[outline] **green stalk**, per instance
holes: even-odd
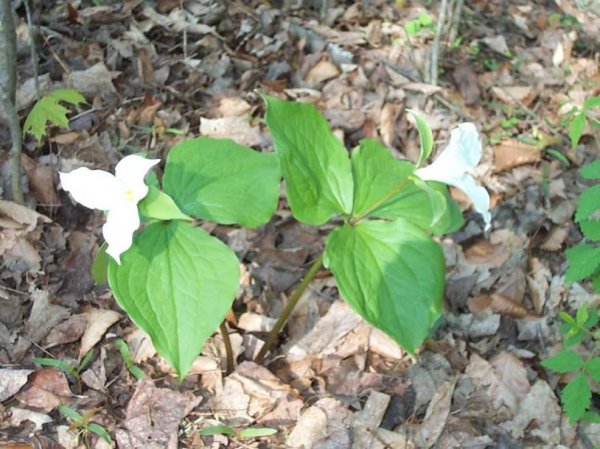
[[[226,375],[231,374],[234,370],[234,361],[233,350],[228,330],[226,325],[226,321],[223,321],[220,325],[220,330],[223,340],[225,348],[226,354]]]
[[[280,332],[286,323],[290,315],[304,292],[312,280],[322,267],[323,265],[323,254],[321,254],[313,263],[302,281],[293,293],[276,323],[270,332],[265,343],[260,350],[254,361],[258,364],[262,364],[266,355],[272,347],[277,339]]]

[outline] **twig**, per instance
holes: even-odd
[[[281,315],[267,337],[267,340],[260,350],[254,361],[258,364],[262,363],[266,355],[272,347],[276,340],[280,332],[286,323],[291,313],[311,281],[319,271],[323,264],[323,255],[321,254],[313,263],[303,280],[293,293],[285,307]]]
[[[450,29],[448,37],[448,42],[452,43],[456,40],[458,33],[463,6],[464,4],[464,0],[457,0],[457,1],[452,17]]]
[[[220,329],[221,335],[223,339],[224,344],[226,353],[226,374],[228,375],[232,373],[234,369],[234,361],[233,350],[225,320],[220,325]]]
[[[24,203],[21,181],[21,166],[22,134],[16,104],[16,81],[17,75],[16,66],[17,62],[16,55],[16,35],[12,9],[10,0],[0,0],[0,56],[0,99],[0,103],[4,108],[8,117],[12,144],[10,151],[9,173],[10,179],[10,193],[13,200],[19,203]]]
[[[437,85],[438,79],[438,72],[439,68],[438,65],[440,50],[440,44],[442,32],[446,18],[447,8],[448,4],[447,0],[441,0],[441,4],[435,36],[431,49],[431,61],[429,83],[433,85]]]
[[[39,102],[41,95],[40,91],[39,74],[39,68],[37,50],[36,46],[37,42],[37,32],[33,23],[32,18],[29,0],[23,0],[25,8],[27,21],[28,25],[28,29],[30,40],[30,56],[32,61],[32,65],[35,88],[36,98]]]

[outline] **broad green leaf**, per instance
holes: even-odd
[[[600,273],[595,273],[592,277],[591,279],[593,288],[596,293],[600,293]]]
[[[576,323],[580,326],[584,326],[587,321],[589,317],[589,312],[587,304],[584,304],[577,309],[575,319],[576,317]]]
[[[240,224],[246,227],[257,227],[267,222],[275,211],[279,197],[280,170],[276,155],[271,153],[261,153],[240,145],[229,139],[217,139],[202,137],[180,143],[173,147],[167,158],[163,182],[164,191],[174,200],[183,213],[223,224]]]
[[[578,353],[571,349],[564,349],[553,356],[545,359],[541,362],[543,366],[557,373],[565,373],[578,370],[582,368],[584,364],[584,361]]]
[[[593,220],[584,219],[579,222],[581,231],[586,238],[593,241],[600,242],[600,220],[592,219]]]
[[[585,191],[581,193],[577,201],[577,207],[575,215],[575,221],[579,222],[590,217],[595,212],[600,208],[600,184],[596,184]]]
[[[597,412],[587,411],[582,419],[587,422],[596,423],[600,423],[600,414],[596,413]]]
[[[268,436],[273,435],[277,433],[277,429],[271,428],[260,428],[254,427],[256,428],[248,428],[241,430],[238,434],[241,439],[256,438]]]
[[[453,232],[463,226],[463,217],[457,205],[451,198],[445,185],[441,183],[430,181],[425,182],[416,178],[417,183],[411,182],[396,196],[371,214],[373,217],[390,219],[403,218],[420,227],[436,234],[441,234]]]
[[[584,112],[586,112],[590,109],[600,107],[600,96],[595,96],[597,97],[592,97],[586,100],[583,108]]]
[[[569,263],[569,266],[565,274],[565,280],[568,282],[574,282],[586,278],[594,273],[600,263],[600,248],[595,247],[586,243],[582,243],[564,251]]]
[[[407,351],[413,353],[428,335],[440,315],[444,287],[445,269],[443,254],[441,248],[428,234],[406,220],[400,219],[393,221],[366,221],[354,226],[347,225],[333,231],[327,238],[324,263],[333,273],[342,297],[358,313],[368,322],[388,334]]]
[[[351,162],[354,181],[354,197],[352,214],[354,217],[361,216],[367,213],[371,214],[384,206],[391,201],[411,182],[408,178],[415,170],[413,164],[395,159],[384,145],[375,139],[366,139],[361,141],[359,146],[352,153]]]
[[[294,217],[305,224],[318,225],[325,223],[335,215],[349,215],[352,209],[353,181],[348,153],[344,146],[331,131],[328,124],[318,110],[311,104],[284,101],[272,97],[264,96],[267,105],[266,122],[274,141],[275,149],[280,161],[282,173],[286,183],[287,198]]]
[[[96,423],[89,423],[88,425],[88,429],[100,437],[108,443],[112,445],[112,441],[110,436],[108,432],[105,428],[100,425]]]
[[[211,426],[200,430],[199,433],[202,436],[225,435],[232,436],[236,436],[237,434],[235,430],[232,427],[221,424],[213,426]]]
[[[420,24],[424,26],[430,25],[433,23],[432,19],[430,15],[424,12],[420,14],[418,18]]]
[[[108,281],[107,273],[109,257],[106,251],[108,245],[105,241],[100,247],[95,257],[92,265],[91,270],[92,277],[96,285],[102,285],[107,283]]]
[[[579,170],[580,174],[586,179],[600,179],[600,159],[596,159],[598,160],[586,165]]]
[[[59,103],[62,102],[74,105],[82,104],[86,102],[85,98],[76,90],[72,89],[59,89],[51,92],[42,98],[35,104],[27,117],[23,127],[23,135],[30,131],[39,142],[46,133],[46,127],[48,122],[55,126],[68,128],[69,122],[67,115],[70,111]]]
[[[170,196],[162,192],[157,188],[153,186],[149,186],[148,193],[138,205],[139,212],[148,218],[160,220],[173,220],[175,219],[187,221],[192,221],[192,218],[182,213],[181,211]]]
[[[230,249],[217,239],[189,223],[176,220],[168,222],[154,222],[135,235],[133,246],[121,257],[121,265],[110,259],[108,272],[109,284],[119,305],[127,312],[132,321],[150,336],[155,348],[177,371],[182,380],[207,339],[221,323],[232,304],[238,287],[240,274],[238,261]]]
[[[600,357],[596,357],[592,359],[587,363],[587,371],[588,373],[595,381],[600,382]]]
[[[414,117],[419,134],[420,138],[420,155],[417,164],[417,168],[421,166],[430,155],[432,151],[433,145],[433,137],[432,132],[427,122],[421,115],[416,112],[412,110],[407,111]]]
[[[583,133],[585,125],[585,113],[582,111],[575,115],[570,124],[569,132],[569,136],[572,144],[572,148],[575,149]]]
[[[588,380],[585,375],[581,373],[570,381],[567,386],[563,389],[561,396],[563,404],[563,408],[568,417],[571,424],[573,424],[584,416],[591,403],[591,391]]]
[[[406,31],[408,35],[412,37],[416,36],[419,32],[421,28],[421,24],[419,20],[418,19],[414,19],[407,22],[404,26]]]

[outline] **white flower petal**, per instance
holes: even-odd
[[[116,178],[126,189],[131,191],[132,199],[137,202],[144,198],[148,191],[148,187],[144,182],[144,178],[149,170],[155,165],[159,163],[161,159],[149,159],[136,155],[129,155],[124,158],[116,165],[115,170]]]
[[[490,227],[491,216],[489,211],[490,201],[489,195],[485,188],[477,185],[474,179],[468,172],[478,164],[482,155],[482,145],[476,127],[471,123],[463,123],[451,132],[451,137],[448,145],[431,165],[414,171],[416,175],[422,179],[441,182],[459,188],[469,197],[476,211],[482,215],[486,224],[486,230]]]
[[[120,263],[120,255],[131,247],[133,238],[133,233],[138,229],[140,222],[137,206],[136,204],[123,204],[110,210],[108,214],[106,222],[103,227],[103,235],[108,245],[106,252],[114,258],[119,265]]]
[[[118,203],[121,195],[122,188],[114,175],[104,171],[98,170],[91,170],[85,167],[73,170],[69,173],[59,173],[61,184],[63,189],[71,194],[74,200],[86,207],[93,209],[108,210]]]

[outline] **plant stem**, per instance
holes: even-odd
[[[226,354],[226,376],[232,373],[234,369],[234,359],[233,350],[228,330],[226,325],[226,321],[223,321],[220,325],[220,330],[223,340],[225,348]]]
[[[0,0],[0,54],[3,54],[0,58],[0,104],[4,109],[8,117],[12,144],[10,152],[9,170],[11,199],[20,203],[24,203],[21,185],[21,152],[22,142],[21,129],[15,101],[17,72],[16,67],[16,37],[11,0]]]
[[[281,315],[270,332],[265,343],[260,350],[254,361],[258,364],[262,363],[266,355],[272,347],[278,337],[279,333],[286,323],[290,315],[304,292],[312,280],[322,267],[323,265],[323,254],[321,254],[313,263],[302,281],[289,299]]]
[[[374,211],[380,207],[389,200],[395,195],[399,193],[412,179],[408,177],[403,179],[383,197],[375,203],[363,213],[350,219],[349,224],[353,225],[357,223],[363,219]]]

